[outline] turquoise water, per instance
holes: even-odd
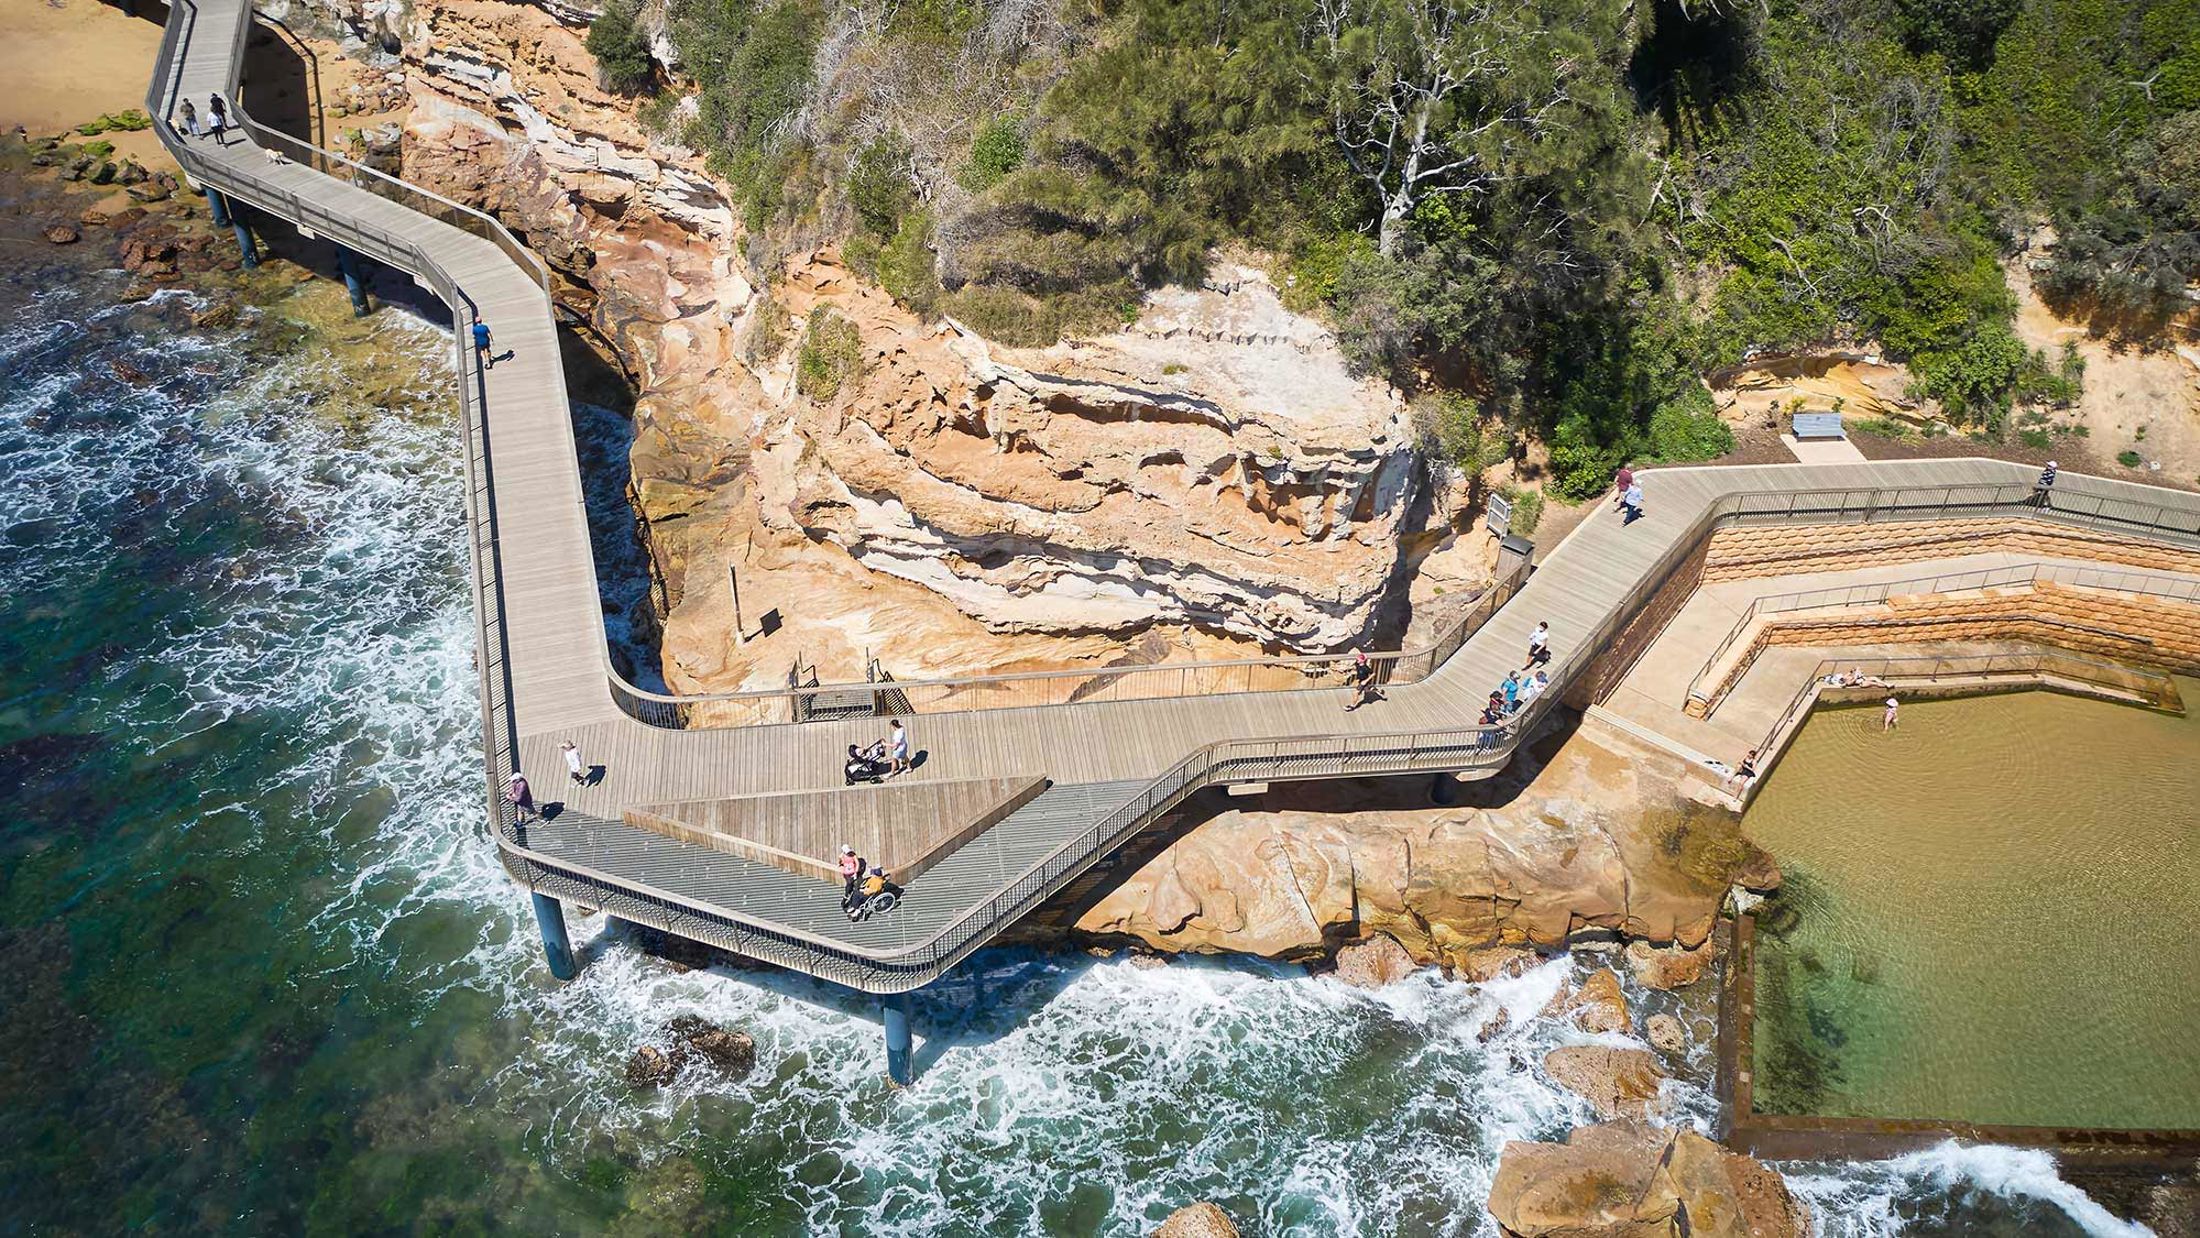
[[[496,866],[479,819],[476,712],[447,337],[395,310],[355,326],[327,284],[259,304],[230,326],[193,326],[212,300],[183,292],[117,309],[121,277],[11,247],[0,298],[0,934],[0,1230],[252,1232],[1134,1234],[1192,1199],[1216,1199],[1256,1233],[1488,1234],[1480,1205],[1505,1139],[1557,1137],[1589,1114],[1536,1067],[1570,1033],[1530,1018],[1565,978],[1566,962],[1488,989],[1424,977],[1374,996],[1268,965],[1205,963],[1146,970],[1071,954],[989,951],[916,1005],[922,1078],[898,1096],[880,1081],[881,1036],[869,1005],[811,983],[759,972],[680,972],[577,918],[583,978],[560,987],[542,969],[522,898]],[[1803,1183],[1834,1233],[2107,1231],[2042,1161],[1993,1151],[1887,1167],[1813,1167]],[[695,1073],[663,1093],[635,1094],[620,1078],[625,1056],[679,1013],[696,1013],[757,1036],[759,1070],[743,1083]],[[1704,1121],[1707,1098],[1684,1088],[1681,1117]],[[1512,1030],[1475,1035],[1504,1008]]]
[[[2024,1126],[2200,1129],[2200,989],[2200,900],[2200,717],[2176,717],[2106,702],[2041,691],[1905,704],[1899,731],[1883,732],[1877,709],[1829,709],[1812,715],[1745,816],[1745,832],[1777,856],[1789,881],[1758,918],[1756,1107],[1766,1113],[1940,1120]],[[2200,681],[2181,680],[2186,701],[2195,701]]]

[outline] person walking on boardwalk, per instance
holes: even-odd
[[[482,364],[484,369],[493,369],[494,362],[492,336],[491,330],[485,322],[477,318],[472,325],[472,335],[477,358]]]
[[[1622,526],[1632,523],[1643,516],[1643,493],[1639,482],[1631,480],[1621,498],[1620,507],[1624,513]]]
[[[908,734],[901,721],[897,718],[890,720],[889,751],[891,762],[890,775],[898,775],[909,771],[912,767]]]
[[[1883,732],[1890,732],[1898,727],[1898,711],[1899,705],[1897,697],[1891,696],[1885,699],[1885,708],[1883,718]]]
[[[840,850],[838,869],[844,884],[842,908],[846,910],[854,905],[859,885],[868,867],[866,861],[856,853],[852,846],[844,844]]]
[[[203,134],[194,105],[187,99],[182,101],[179,114],[180,127],[187,136],[195,138]]]
[[[227,106],[222,96],[217,92],[209,95],[208,114],[208,126],[211,134],[219,145],[226,145],[225,132],[229,124]]]
[[[2043,469],[2036,483],[2031,505],[2044,509],[2050,505],[2052,490],[2057,480],[2059,467],[2056,461],[2050,460]]]
[[[1547,663],[1551,659],[1548,647],[1549,633],[1549,625],[1547,621],[1539,622],[1528,641],[1527,660],[1521,669],[1524,670]]]
[[[1344,708],[1347,713],[1381,698],[1377,685],[1375,669],[1364,650],[1355,654],[1354,660],[1347,672],[1352,690],[1352,698]]]
[[[577,747],[572,741],[568,740],[561,745],[561,750],[572,781],[577,785],[585,785],[587,781],[586,767]]]
[[[1634,470],[1624,463],[1616,472],[1614,493],[1617,504],[1624,506],[1627,491],[1634,486],[1635,477]]]
[[[535,818],[537,810],[531,789],[522,773],[515,771],[508,778],[504,795],[504,799],[514,812],[517,824],[528,824]]]
[[[1501,687],[1505,711],[1508,716],[1517,710],[1521,702],[1520,695],[1522,683],[1520,671],[1509,671]]]

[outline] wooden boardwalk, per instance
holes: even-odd
[[[1648,517],[1628,527],[1604,504],[1551,553],[1521,591],[1426,681],[1391,687],[1386,700],[1348,714],[1344,688],[1097,703],[915,716],[909,729],[923,762],[909,778],[967,780],[1042,774],[1050,788],[911,882],[902,910],[857,926],[839,916],[835,889],[819,881],[626,824],[622,815],[641,806],[771,793],[839,791],[845,747],[878,738],[884,726],[874,718],[707,730],[663,729],[629,718],[613,696],[601,606],[551,303],[537,274],[491,224],[294,150],[309,162],[270,163],[256,143],[284,141],[261,130],[223,146],[182,137],[165,122],[185,96],[203,112],[212,91],[236,102],[247,0],[176,0],[148,104],[170,148],[195,181],[414,275],[450,302],[462,341],[475,315],[493,327],[498,361],[490,368],[458,346],[471,466],[488,786],[517,765],[555,809],[552,819],[521,829],[499,818],[494,833],[508,870],[528,887],[875,992],[904,991],[934,977],[1202,784],[1343,774],[1495,768],[1559,695],[1540,703],[1513,733],[1476,738],[1477,717],[1487,692],[1524,660],[1531,629],[1548,621],[1554,678],[1562,683],[1587,666],[1649,579],[1689,548],[1708,514],[1741,495],[1851,490],[1926,496],[1945,486],[1994,485],[2021,496],[2033,477],[2027,467],[1979,459],[1655,470],[1643,475]],[[2200,542],[2200,496],[2065,474],[2057,496],[2167,509]],[[570,740],[605,776],[590,786],[569,786],[558,746]]]

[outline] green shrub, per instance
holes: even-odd
[[[92,136],[111,131],[141,131],[151,127],[150,117],[140,109],[133,108],[121,112],[105,114],[95,120],[76,126],[76,133],[85,136]]]
[[[1699,391],[1695,398],[1686,397],[1660,406],[1652,415],[1648,430],[1648,455],[1656,460],[1677,462],[1709,459],[1730,451],[1734,444],[1731,430],[1710,405],[1709,395]]]
[[[1906,423],[1887,418],[1875,418],[1858,420],[1851,427],[1854,432],[1900,441],[1914,440],[1919,437],[1917,431]]]
[[[647,34],[640,28],[635,5],[629,0],[613,0],[590,25],[585,42],[586,49],[597,61],[599,78],[606,88],[621,94],[638,95],[655,90],[656,68]]]
[[[809,87],[812,58],[824,19],[814,0],[694,0],[673,6],[669,29],[685,70],[699,86],[697,115],[684,136],[688,143],[708,152],[710,168],[732,185],[742,201],[745,220],[753,230],[762,230],[786,200],[802,200],[808,162],[784,138],[785,124],[799,108]]]
[[[1544,511],[1545,499],[1541,490],[1513,485],[1507,485],[1499,492],[1513,503],[1509,532],[1521,536],[1531,535],[1539,524]]]
[[[2139,468],[2144,462],[2143,456],[2135,450],[2127,449],[2118,454],[2117,459],[2120,464],[2127,468]]]
[[[864,146],[851,163],[845,186],[847,197],[861,227],[882,242],[895,236],[913,196],[907,169],[909,151],[898,141],[881,137]]]
[[[898,302],[921,316],[929,316],[937,303],[941,290],[935,268],[935,257],[931,248],[932,226],[929,211],[918,210],[905,215],[895,236],[878,252],[877,279],[881,286]]]
[[[2020,431],[2018,437],[2023,446],[2036,450],[2047,450],[2052,444],[2052,435],[2048,430],[2036,428],[2028,428]]]
[[[1027,144],[1023,129],[1023,116],[1011,113],[986,122],[974,137],[969,157],[957,177],[959,183],[972,193],[981,193],[1003,180],[1011,172],[1023,164],[1027,154]]]
[[[839,394],[845,385],[860,373],[862,361],[860,333],[855,325],[828,308],[819,307],[810,314],[797,360],[796,375],[797,390],[808,398],[821,402],[829,401]]]

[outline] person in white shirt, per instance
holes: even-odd
[[[585,785],[587,781],[586,766],[575,744],[569,740],[561,744],[561,750],[572,781],[577,785]]]
[[[890,724],[889,750],[892,766],[890,772],[893,776],[907,772],[912,767],[908,734],[899,719],[891,719]]]
[[[1551,655],[1548,648],[1549,634],[1548,621],[1539,623],[1529,638],[1527,660],[1522,670],[1548,663]]]

